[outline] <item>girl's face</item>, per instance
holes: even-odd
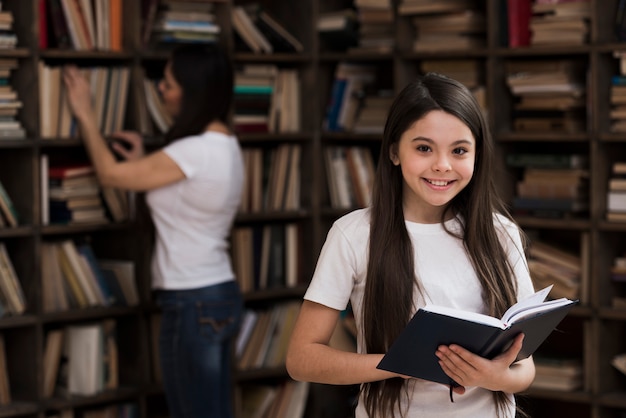
[[[447,204],[468,185],[473,175],[476,150],[476,142],[469,128],[458,118],[443,111],[436,110],[428,113],[403,133],[398,143],[393,145],[390,151],[390,157],[393,164],[401,168],[403,179],[403,207],[406,220],[421,223],[438,223],[441,219],[441,215]]]
[[[174,77],[171,70],[171,65],[169,62],[165,67],[163,79],[160,82],[158,87],[162,97],[164,106],[167,112],[173,117],[178,116],[183,94],[182,88],[178,83]]]

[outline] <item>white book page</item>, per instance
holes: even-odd
[[[435,305],[426,305],[422,310],[447,316],[467,320],[472,322],[484,324],[503,329],[506,328],[502,321],[496,318],[483,314],[465,311],[453,308]]]
[[[570,304],[573,302],[566,298],[559,298],[561,299],[552,300],[548,301],[536,306],[530,306],[522,310],[519,310],[511,316],[505,324],[509,325],[532,316],[545,311],[552,310],[558,307]]]
[[[503,315],[501,319],[502,322],[507,324],[511,323],[511,319],[516,313],[535,306],[542,304],[548,295],[551,290],[553,286],[551,285],[531,295],[526,298],[519,301],[515,304],[510,307]]]

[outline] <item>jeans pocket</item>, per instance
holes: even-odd
[[[239,304],[234,301],[226,301],[212,302],[200,301],[196,303],[197,318],[200,335],[213,341],[223,341],[231,337],[237,332],[240,316]]]

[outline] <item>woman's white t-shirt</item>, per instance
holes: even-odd
[[[366,353],[362,337],[361,314],[366,275],[370,224],[369,209],[361,209],[346,215],[335,222],[329,232],[318,261],[315,272],[304,298],[338,310],[344,310],[350,301],[359,333],[357,340],[357,352]],[[405,222],[414,250],[416,274],[424,291],[424,297],[415,292],[416,309],[429,303],[482,313],[488,313],[482,297],[482,289],[461,241],[447,233],[441,224],[423,224]],[[407,417],[444,418],[483,418],[496,416],[492,392],[478,387],[466,388],[465,395],[454,395],[454,403],[450,402],[448,386],[419,379],[409,379],[410,399],[401,406],[409,412]],[[518,300],[534,293],[518,228],[504,217],[497,215],[493,217],[502,243],[506,250],[518,283]],[[446,221],[446,227],[453,231],[460,231],[458,220]],[[357,418],[368,417],[363,405],[359,403],[356,413]],[[506,417],[514,417],[514,400],[511,394],[511,406]]]
[[[206,132],[199,135],[182,138],[166,146],[163,150],[183,171],[186,178],[180,181],[147,193],[147,198],[156,230],[156,242],[152,262],[152,288],[175,290],[198,288],[235,279],[228,250],[228,236],[241,199],[244,173],[242,153],[236,137],[214,132]]]

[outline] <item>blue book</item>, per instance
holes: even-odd
[[[96,279],[97,283],[101,290],[105,298],[107,306],[115,305],[117,301],[116,295],[112,292],[109,282],[108,283],[91,247],[87,244],[80,244],[76,246],[79,253],[85,257]]]

